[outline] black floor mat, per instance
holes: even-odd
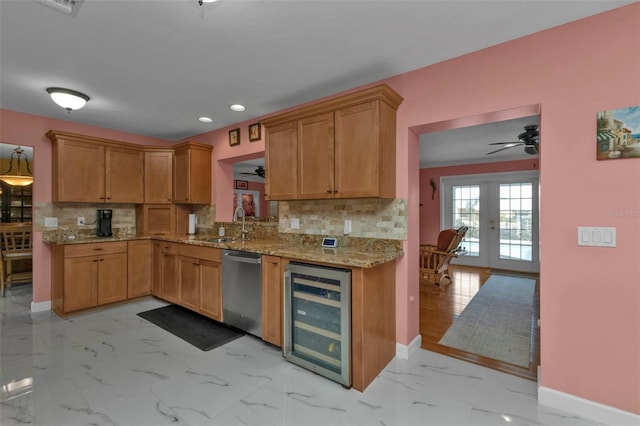
[[[147,320],[204,351],[208,351],[243,336],[244,334],[228,327],[221,323],[176,305],[167,306],[139,313],[137,315]]]

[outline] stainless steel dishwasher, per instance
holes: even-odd
[[[241,251],[222,250],[222,283],[223,317],[224,323],[240,329],[255,336],[262,337],[262,293],[261,270],[261,258],[260,254]]]

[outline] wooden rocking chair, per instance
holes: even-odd
[[[448,273],[448,267],[451,260],[458,257],[463,250],[460,246],[460,244],[468,229],[465,225],[457,229],[450,229],[442,230],[439,235],[437,245],[420,245],[420,276],[427,281],[438,285],[442,288],[446,288],[452,281]]]

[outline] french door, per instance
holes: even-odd
[[[443,228],[457,228],[464,225],[469,227],[462,244],[466,253],[453,263],[459,264],[529,272],[539,272],[538,227],[538,172],[510,172],[478,175],[471,175],[443,178],[441,182],[441,223]]]

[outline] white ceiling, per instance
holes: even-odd
[[[626,4],[634,1],[561,0],[381,1],[362,0],[328,1],[223,0],[199,6],[197,0],[84,0],[71,16],[32,0],[0,0],[0,107],[38,115],[173,140],[177,140],[278,111],[285,108],[422,67]],[[82,91],[92,98],[84,109],[68,113],[54,104],[44,90],[53,85]],[[232,102],[247,105],[247,111],[238,114],[227,109]],[[495,135],[489,140],[514,138],[520,131],[509,130],[509,135]],[[211,124],[202,124],[196,119],[205,114],[215,119]],[[447,148],[445,155],[470,151]]]

